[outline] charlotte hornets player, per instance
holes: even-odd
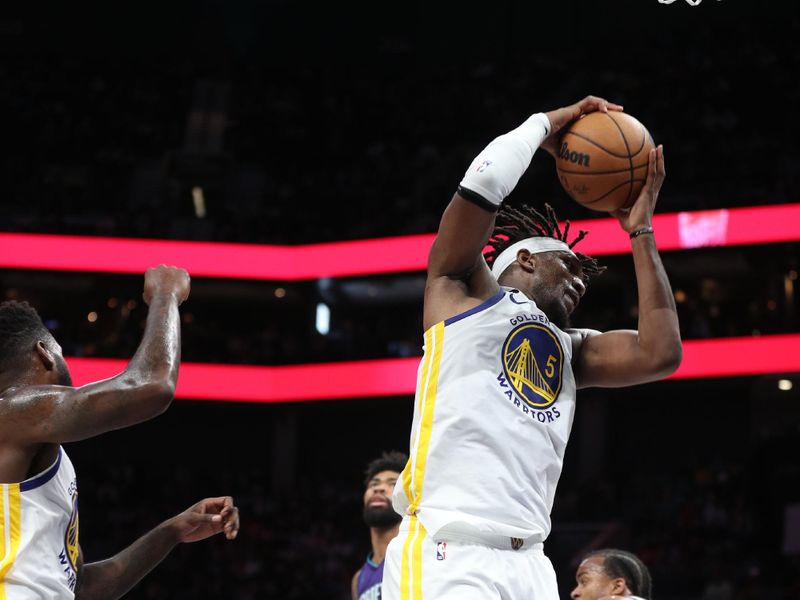
[[[0,598],[11,600],[51,598],[68,599],[76,596],[85,599],[114,599],[123,595],[167,555],[177,543],[195,541],[223,531],[230,540],[238,532],[238,511],[229,497],[206,499],[167,521],[112,558],[84,565],[79,543],[78,493],[75,469],[60,444],[81,440],[150,419],[165,411],[173,399],[180,358],[180,325],[178,307],[188,296],[190,288],[189,276],[183,269],[161,266],[146,271],[143,297],[149,308],[143,339],[126,369],[116,377],[74,388],[61,348],[31,306],[22,302],[0,303],[0,483],[0,594]]]
[[[665,174],[663,148],[650,152],[646,184],[630,210],[614,214],[630,237],[639,293],[639,330],[601,332],[569,329],[569,317],[585,292],[589,276],[601,270],[593,260],[573,251],[568,232],[561,230],[551,208],[544,214],[525,208],[497,210],[515,186],[541,144],[553,154],[558,130],[582,115],[594,111],[621,110],[621,106],[591,96],[571,106],[534,115],[516,129],[495,139],[473,161],[443,216],[429,259],[424,305],[424,356],[419,369],[409,461],[394,492],[393,505],[404,516],[399,535],[388,546],[382,594],[386,600],[558,599],[555,573],[542,548],[550,529],[551,508],[574,415],[576,388],[625,386],[657,380],[676,370],[682,353],[673,295],[656,248],[651,218]],[[482,253],[487,243],[493,248],[486,260]]]
[[[405,454],[394,451],[385,453],[368,464],[365,474],[365,490],[363,498],[363,520],[370,529],[371,551],[365,563],[353,577],[351,588],[352,600],[380,600],[386,549],[390,541],[397,535],[401,517],[394,510],[391,503],[391,495],[408,458]]]

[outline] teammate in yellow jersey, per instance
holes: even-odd
[[[79,542],[78,491],[75,470],[60,444],[81,440],[147,420],[165,412],[173,399],[180,359],[180,324],[178,307],[188,296],[190,288],[189,276],[184,270],[163,265],[145,272],[144,297],[149,309],[143,340],[126,369],[116,377],[74,388],[60,346],[46,328],[35,310],[25,302],[0,303],[0,509],[0,600],[31,600],[44,598],[113,600],[122,596],[167,555],[177,543],[198,541],[222,531],[229,540],[236,537],[239,525],[238,511],[230,497],[208,498],[163,523],[111,559],[84,565]]]
[[[682,350],[672,292],[658,254],[651,225],[658,194],[665,176],[663,147],[650,152],[646,185],[630,210],[614,214],[630,237],[639,295],[639,329],[601,332],[571,328],[568,320],[584,293],[590,277],[603,271],[594,260],[572,250],[585,233],[570,241],[568,228],[561,229],[551,207],[543,214],[527,207],[499,209],[541,145],[553,154],[558,131],[580,116],[593,111],[621,110],[620,106],[592,96],[568,107],[533,115],[516,129],[495,139],[473,161],[443,216],[429,259],[424,305],[424,355],[419,370],[411,437],[410,460],[394,490],[393,505],[404,516],[399,535],[388,545],[383,584],[383,600],[558,600],[555,573],[542,548],[550,529],[550,513],[574,416],[576,388],[626,386],[657,380],[673,372],[680,363]],[[485,259],[482,253],[487,243],[493,248]]]

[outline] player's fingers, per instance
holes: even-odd
[[[611,212],[610,214],[614,217],[618,219],[623,218],[628,216],[630,212],[630,208],[623,208]]]
[[[225,509],[228,511],[223,515],[221,515],[226,525],[227,526],[238,527],[239,521],[239,510],[236,506],[229,509]]]
[[[191,517],[191,522],[195,525],[209,524],[214,523],[218,523],[222,524],[223,519],[221,515],[217,514],[201,513],[193,513]]]
[[[607,112],[606,109],[607,102],[605,99],[590,95],[580,102],[579,105],[581,113],[588,113],[596,111]]]
[[[232,506],[232,498],[228,497],[213,497],[211,498],[207,498],[202,501],[202,503],[206,510],[212,512],[219,513],[227,506]]]
[[[204,502],[211,503],[215,505],[224,506],[226,505],[231,506],[233,505],[233,500],[231,496],[222,496],[218,497],[211,497],[204,500]]]
[[[655,161],[653,181],[653,190],[657,193],[663,183],[665,176],[663,157],[663,148],[659,145],[655,150]]]
[[[623,110],[623,106],[609,101],[604,98],[593,96],[589,96],[583,101],[582,112],[590,112],[593,110],[598,110],[602,112],[608,112],[608,110],[620,111]]]
[[[656,176],[657,162],[657,149],[653,149],[649,151],[648,160],[648,171],[646,180],[645,187],[652,187]]]
[[[232,507],[226,517],[226,521],[223,528],[226,538],[230,540],[234,539],[237,537],[239,529],[239,512],[237,507]]]

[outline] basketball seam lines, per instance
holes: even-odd
[[[599,175],[614,174],[626,172],[630,171],[630,167],[627,167],[622,169],[606,171],[592,171],[590,172],[573,170],[561,169],[557,169],[561,172],[564,173],[580,175]],[[633,167],[633,170],[636,170],[648,167],[648,163],[644,163],[644,164]]]
[[[634,176],[633,159],[628,141],[622,129],[613,117],[612,117],[607,113],[604,114],[614,123],[620,134],[626,147],[628,154],[630,177],[629,183],[630,187],[627,200],[626,205],[630,204],[633,191],[633,182]]]
[[[602,195],[589,201],[580,201],[584,206],[588,206],[592,204],[596,203],[605,198],[609,195],[623,186],[631,184],[632,185],[630,181],[626,181],[619,184],[612,188]],[[642,181],[641,179],[636,181]]]
[[[570,131],[566,131],[565,135],[571,135],[580,138],[604,151],[610,155],[617,158],[629,159],[630,157],[626,155],[616,153],[610,150],[602,145],[597,143],[591,139],[581,134]]]

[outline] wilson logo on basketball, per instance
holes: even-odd
[[[590,156],[584,153],[580,153],[569,149],[567,142],[563,142],[559,151],[559,157],[564,160],[577,164],[588,167],[590,166]]]

